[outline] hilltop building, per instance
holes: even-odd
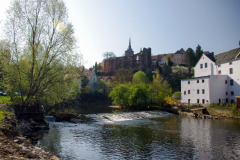
[[[203,54],[197,64],[195,65],[194,70],[195,71],[194,76],[195,78],[181,80],[181,88],[182,98],[181,103],[198,103],[202,104],[217,103],[232,103],[236,102],[236,96],[240,96],[240,72],[239,68],[240,64],[240,48],[235,49],[231,50],[214,56],[213,53]]]
[[[116,71],[121,68],[125,68],[131,71],[132,72],[136,72],[140,70],[146,72],[151,72],[152,68],[151,52],[151,48],[145,48],[141,49],[139,53],[135,54],[134,53],[131,46],[131,41],[129,38],[129,44],[128,48],[125,52],[124,56],[122,57],[117,57],[106,59],[104,60],[103,64],[105,73],[110,73]]]

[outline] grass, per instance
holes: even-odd
[[[227,117],[240,117],[240,109],[237,108],[236,104],[211,104],[210,107],[207,108],[208,112],[212,115],[215,115]]]

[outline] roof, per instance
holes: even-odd
[[[225,52],[215,55],[214,57],[216,60],[216,64],[220,64],[226,62],[232,61],[235,60],[240,59],[240,48],[238,48]]]
[[[94,72],[95,71],[85,70],[84,73],[86,76],[88,80],[90,80]]]
[[[213,53],[211,54],[206,54],[204,53],[211,61],[216,62],[216,60]]]

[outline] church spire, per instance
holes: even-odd
[[[131,47],[131,38],[129,38],[129,44],[128,48],[125,52],[125,56],[130,56],[134,54],[134,52]]]
[[[131,48],[131,38],[129,38],[129,48]]]

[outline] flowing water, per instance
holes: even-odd
[[[98,159],[105,159],[109,160],[116,159],[214,159],[218,160],[225,159],[240,159],[240,121],[229,119],[216,120],[198,119],[187,117],[177,116],[166,112],[154,111],[145,111],[141,112],[111,113],[89,114],[94,120],[94,122],[88,123],[82,123],[76,124],[64,122],[50,122],[50,129],[38,143],[38,145],[54,153],[67,160],[89,159],[93,160]]]

